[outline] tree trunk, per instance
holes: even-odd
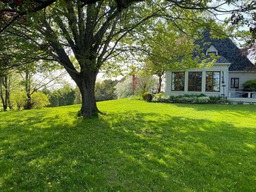
[[[12,110],[13,108],[12,103],[10,97],[11,99],[10,93],[11,95],[11,87],[10,89],[11,85],[11,78],[9,78],[11,77],[7,78],[7,95],[8,99],[7,102],[9,109]]]
[[[1,97],[3,108],[4,111],[7,111],[7,106],[8,108],[6,100],[2,94]]]
[[[132,91],[134,95],[135,93],[135,92],[137,84],[137,79],[135,74],[133,74],[132,77]]]
[[[31,81],[30,77],[29,72],[30,71],[26,70],[25,75],[25,89],[27,97],[26,104],[25,103],[24,109],[28,109],[26,110],[32,109],[32,105],[31,90]]]
[[[32,100],[30,92],[27,92],[27,98],[26,103],[24,107],[24,109],[28,110],[31,109],[32,109]]]
[[[81,94],[82,98],[82,104],[80,112],[80,115],[85,118],[89,118],[95,115],[98,115],[99,111],[96,104],[95,94],[94,89],[95,91],[95,85],[97,74],[97,72],[85,72],[81,77],[81,78],[77,84]]]
[[[9,97],[8,82],[8,77],[6,74],[3,78],[2,76],[0,87],[1,86],[0,94],[2,102],[4,112],[5,111],[7,111],[9,101]],[[4,86],[4,91],[3,89]]]
[[[158,77],[158,86],[157,93],[160,93],[161,92],[162,82],[162,74],[159,74]]]

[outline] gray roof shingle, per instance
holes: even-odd
[[[201,40],[196,41],[196,44],[200,45],[204,52],[211,46],[209,45],[213,45],[218,51],[219,56],[221,56],[217,61],[216,63],[231,63],[230,68],[229,66],[229,71],[247,71],[254,68],[254,66],[251,62],[246,56],[242,54],[239,48],[234,44],[230,38],[218,39],[211,38],[210,31],[209,29],[204,32],[203,37]]]

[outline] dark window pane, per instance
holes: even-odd
[[[188,91],[201,91],[202,81],[202,72],[189,72],[188,87]]]
[[[231,78],[231,88],[239,88],[239,78]]]
[[[206,74],[206,91],[211,92],[219,92],[220,90],[220,72],[207,71]]]
[[[172,75],[172,88],[171,86],[172,91],[184,91],[185,74],[184,72],[173,72]]]

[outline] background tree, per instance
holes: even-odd
[[[131,85],[132,85],[132,77],[126,77],[119,81],[115,87],[115,94],[116,94],[118,99],[123,98],[127,98],[134,95],[134,92]]]
[[[147,57],[145,60],[145,70],[150,74],[158,76],[158,82],[157,93],[161,93],[162,82],[163,76],[166,70],[179,70],[183,69],[196,67],[199,62],[194,56],[193,52],[196,48],[194,43],[193,34],[184,33],[175,27],[172,23],[167,22],[159,23],[155,26],[155,30],[152,30],[152,35],[148,38],[143,40],[143,44],[147,44],[148,51],[146,50]],[[182,29],[185,31],[185,27]]]
[[[131,76],[129,75],[122,79],[115,87],[115,93],[117,96],[117,98],[127,98],[133,96],[142,96],[142,94],[146,92],[150,92],[154,89],[156,88],[156,79],[153,78],[153,76],[145,74],[146,73],[137,73],[135,76],[137,82],[135,87],[134,88],[132,83],[133,81],[133,76]],[[136,90],[133,90],[134,89]]]
[[[10,99],[10,94],[11,80],[11,76],[7,74],[4,74],[4,75],[0,77],[0,96],[2,103],[4,112],[5,111],[7,111],[8,105],[11,110],[12,108],[12,107]]]
[[[0,96],[3,107],[3,110],[6,111],[9,105],[10,110],[11,108],[12,110],[12,106],[10,101],[11,83],[11,70],[8,69],[2,66],[7,65],[8,65],[11,59],[10,58],[3,48],[2,46],[0,49],[0,86]]]
[[[143,74],[143,73],[139,75],[137,75],[137,82],[136,89],[135,91],[136,95],[141,96],[144,94],[142,93],[149,92],[153,92],[156,88],[157,83],[155,78],[151,75]]]
[[[16,90],[12,93],[11,102],[14,103],[12,104],[16,106],[18,110],[20,110],[24,108],[25,105],[26,107],[27,96],[25,91],[23,90]]]
[[[249,1],[238,1],[237,3],[233,3],[232,13],[230,19],[226,21],[228,25],[229,23],[233,24],[230,27],[235,34],[237,38],[239,37],[241,41],[239,42],[243,42],[242,45],[244,54],[249,55],[252,60],[256,60],[256,45],[255,41],[256,37],[256,16],[255,12],[256,8],[256,2],[252,0],[247,0]]]
[[[97,101],[111,100],[116,99],[115,91],[115,87],[118,81],[112,81],[111,79],[107,79],[101,82],[96,82],[95,89],[95,96]]]
[[[32,108],[42,108],[50,104],[50,103],[46,95],[40,91],[35,92],[32,96]]]
[[[65,73],[64,72],[53,74],[55,73],[52,73],[55,68],[55,66],[48,63],[34,62],[35,63],[31,63],[21,66],[23,67],[19,67],[19,72],[17,72],[21,75],[22,79],[21,85],[23,85],[27,96],[27,101],[25,106],[23,107],[26,109],[31,109],[33,105],[32,102],[32,95],[36,92],[46,87],[47,86],[51,86],[58,82],[62,77]]]
[[[50,106],[54,107],[58,106],[73,105],[75,103],[76,95],[75,90],[67,83],[65,83],[62,88],[57,89],[50,91],[49,92],[47,95],[49,99],[50,105]]]

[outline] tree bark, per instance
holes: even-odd
[[[157,93],[160,93],[161,92],[162,80],[162,75],[158,75],[158,88]]]
[[[24,109],[28,110],[31,109],[32,109],[32,101],[30,92],[27,92],[27,98],[26,103],[24,107]]]
[[[28,109],[26,110],[32,109],[32,105],[31,90],[31,81],[30,77],[29,72],[27,69],[25,72],[25,89],[27,97],[26,103],[24,107],[24,109]]]
[[[0,85],[1,87],[0,94],[3,106],[3,110],[6,111],[7,111],[9,101],[10,97],[9,99],[10,92],[8,83],[11,83],[9,82],[8,81],[8,76],[6,75],[2,77]],[[3,89],[2,87],[4,87],[4,91]]]
[[[83,72],[85,73],[81,74],[81,79],[80,77],[79,82],[76,81],[78,87],[80,91],[82,98],[82,105],[80,111],[80,115],[85,118],[89,118],[93,116],[97,116],[99,112],[98,108],[97,107],[95,96],[95,85],[97,74],[97,72]]]

